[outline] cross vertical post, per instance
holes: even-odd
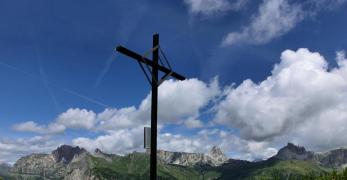
[[[173,71],[165,56],[160,48],[159,43],[159,35],[154,33],[153,38],[153,48],[151,49],[152,53],[152,61],[145,56],[136,53],[122,46],[118,46],[115,50],[136,60],[145,74],[147,79],[150,83],[152,89],[151,104],[151,135],[150,140],[151,138],[150,151],[150,180],[157,180],[157,129],[158,107],[158,88],[162,82],[166,80],[167,78],[172,77],[178,80],[185,80],[185,77]],[[143,66],[143,64],[151,68],[150,73],[151,77],[150,79],[148,75]],[[164,59],[169,67],[169,68],[165,67],[159,54],[159,51],[163,55]],[[158,79],[159,71],[165,74],[164,76]],[[160,59],[161,64],[158,63]]]
[[[158,97],[158,71],[159,47],[158,49],[159,43],[159,35],[154,33],[153,38],[153,49],[152,59],[153,63],[152,70],[152,79],[151,83],[152,88],[151,107],[151,138],[150,159],[150,178],[151,180],[155,180],[157,176],[157,117]]]

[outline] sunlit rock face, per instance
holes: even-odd
[[[215,164],[221,164],[225,162],[229,159],[221,150],[219,147],[215,146],[213,146],[208,155],[217,163]]]
[[[12,173],[20,175],[20,177],[26,178],[35,177],[39,177],[42,175],[46,175],[50,177],[54,177],[56,178],[60,177],[65,174],[66,174],[66,169],[62,163],[57,162],[52,154],[33,154],[31,155],[22,157],[16,162],[11,170]]]
[[[40,177],[49,177],[55,179],[73,180],[71,179],[80,180],[87,179],[85,180],[93,179],[93,177],[89,177],[86,173],[91,165],[89,162],[90,155],[85,149],[66,145],[62,145],[55,150],[50,154],[34,154],[22,157],[17,161],[11,169],[11,173],[23,179],[37,178]]]
[[[212,166],[217,166],[221,165],[229,159],[224,155],[224,154],[218,147],[214,146],[210,151],[208,154],[198,153],[175,152],[174,152],[159,150],[157,154],[160,159],[169,164],[174,164],[187,166],[190,165],[204,164],[208,164]]]

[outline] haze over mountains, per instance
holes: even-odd
[[[254,162],[227,158],[221,150],[217,147],[213,147],[207,154],[198,153],[173,152],[158,150],[159,164],[158,176],[163,179],[198,179],[203,176],[208,179],[228,179],[232,178],[245,179],[252,177],[265,176],[270,176],[276,173],[281,172],[285,174],[291,174],[292,177],[301,177],[308,173],[325,173],[333,169],[341,169],[347,166],[347,148],[341,148],[322,153],[316,153],[311,151],[307,151],[304,147],[297,146],[289,142],[285,147],[281,148],[276,155],[266,160]],[[93,153],[89,152],[82,148],[66,145],[62,145],[49,154],[33,154],[20,158],[12,167],[6,164],[0,165],[0,176],[10,179],[41,179],[44,177],[51,179],[64,179],[68,180],[89,179],[141,179],[148,176],[149,164],[149,159],[148,154],[135,152],[124,156],[104,153],[100,149],[96,149]]]

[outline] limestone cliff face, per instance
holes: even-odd
[[[56,178],[66,174],[66,170],[63,165],[64,164],[58,163],[57,163],[53,155],[51,154],[31,154],[33,155],[26,156],[21,158],[16,162],[11,170],[11,172],[18,175],[22,175],[24,177],[33,177],[42,176],[42,175]]]
[[[171,164],[183,165],[186,166],[190,165],[207,164],[213,166],[218,166],[222,164],[228,160],[228,159],[222,152],[218,147],[213,147],[209,153],[208,154],[198,153],[173,152],[160,150],[159,150],[157,154],[160,159],[166,163]]]
[[[225,162],[229,159],[221,150],[221,149],[216,146],[213,146],[208,155],[218,164],[221,164]]]
[[[55,150],[50,154],[34,154],[27,156],[21,158],[16,162],[10,172],[19,178],[24,179],[42,177],[48,177],[52,179],[77,180],[91,180],[96,178],[88,176],[88,171],[91,165],[90,160],[90,154],[86,150],[82,148],[63,145]]]

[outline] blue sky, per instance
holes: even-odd
[[[106,0],[101,2],[88,0],[70,1],[66,0],[56,1],[38,0],[34,2],[28,1],[7,0],[0,3],[0,147],[5,152],[0,155],[0,161],[12,162],[21,155],[33,152],[49,152],[56,146],[63,143],[83,146],[91,150],[86,144],[91,144],[113,153],[123,153],[140,150],[143,143],[132,139],[134,134],[142,134],[141,129],[148,121],[147,105],[139,106],[145,102],[150,92],[150,88],[141,70],[135,62],[115,52],[113,48],[121,44],[135,51],[143,53],[150,49],[153,33],[160,33],[160,44],[175,70],[193,80],[182,83],[169,81],[162,89],[173,93],[162,97],[174,106],[186,103],[186,112],[172,110],[169,105],[163,105],[163,118],[170,119],[162,121],[159,141],[161,147],[168,150],[207,151],[214,144],[222,146],[229,156],[247,159],[264,158],[275,152],[277,148],[292,140],[305,146],[307,141],[293,135],[295,131],[287,130],[305,126],[300,121],[305,118],[299,113],[300,122],[290,116],[281,116],[289,112],[295,112],[290,105],[274,118],[291,120],[272,128],[279,129],[284,132],[263,132],[267,127],[256,129],[252,126],[255,122],[244,123],[255,117],[244,117],[242,111],[246,109],[263,119],[265,124],[271,124],[261,112],[267,112],[266,108],[249,106],[241,103],[238,108],[228,104],[228,99],[242,101],[235,93],[242,90],[245,79],[251,79],[255,89],[265,88],[262,84],[268,76],[276,79],[274,65],[276,64],[285,69],[287,59],[291,59],[290,51],[283,54],[286,50],[291,50],[298,55],[299,60],[310,56],[316,52],[320,54],[328,65],[327,73],[334,68],[343,69],[336,62],[337,53],[343,59],[343,50],[347,49],[347,25],[345,21],[347,14],[347,6],[344,0],[320,0],[316,1],[272,0],[257,1],[243,0],[234,1],[224,0],[179,0],[175,1],[143,0]],[[327,146],[319,146],[319,142],[306,145],[314,149],[323,150],[345,145],[343,141],[330,139]],[[115,129],[102,127],[102,122],[107,122],[110,118],[123,123],[110,125]],[[114,144],[116,137],[129,138],[130,143]],[[317,80],[330,92],[336,92],[327,87],[334,87],[324,80]],[[102,118],[100,114],[105,111],[105,104],[113,112]],[[204,137],[212,144],[200,149]],[[175,88],[194,92],[180,94],[175,92]],[[246,96],[255,102],[263,97],[259,96]],[[182,100],[174,101],[177,95],[188,95]],[[343,105],[339,102],[330,106],[332,110]],[[17,150],[30,145],[41,148],[29,148],[29,150]],[[345,97],[342,91],[330,94]],[[118,112],[123,108],[130,108],[128,113]],[[310,106],[297,111],[309,111]],[[91,124],[86,124],[86,119],[90,118]],[[99,140],[109,138],[111,142]],[[298,51],[301,47],[309,50]],[[128,114],[140,114],[135,117]],[[276,103],[274,107],[283,105]],[[302,80],[309,76],[303,75]],[[289,124],[299,124],[294,127]],[[308,105],[313,102],[305,101]],[[171,114],[164,113],[171,110]],[[271,94],[272,98],[278,96]]]

